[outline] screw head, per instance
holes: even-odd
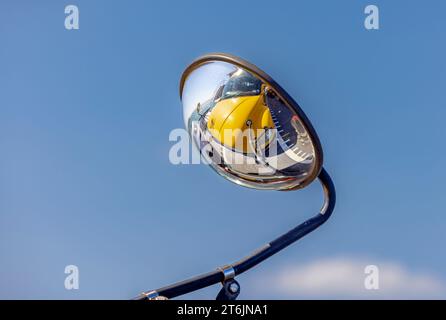
[[[231,293],[237,293],[239,290],[239,285],[236,283],[234,282],[230,284],[228,288]]]

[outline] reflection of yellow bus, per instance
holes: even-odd
[[[252,138],[256,138],[261,129],[270,129],[274,128],[274,124],[263,94],[264,86],[260,81],[249,74],[239,69],[228,81],[225,85],[220,97],[217,98],[217,103],[212,109],[209,116],[207,126],[211,134],[219,141],[228,147],[239,149],[238,151],[249,152],[247,129],[252,128]]]

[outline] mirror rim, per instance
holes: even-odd
[[[310,121],[298,104],[286,91],[267,74],[255,65],[239,57],[225,53],[210,53],[199,57],[192,62],[184,71],[180,79],[179,92],[181,102],[185,82],[187,78],[193,71],[201,66],[210,62],[225,62],[236,66],[242,68],[256,76],[273,89],[276,93],[284,102],[288,107],[295,111],[311,136],[315,153],[315,167],[312,173],[298,185],[289,189],[278,189],[281,191],[289,191],[304,188],[316,179],[322,169],[323,159],[323,153],[321,144],[318,136]]]

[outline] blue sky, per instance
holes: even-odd
[[[336,185],[339,199],[333,217],[321,229],[239,278],[243,288],[240,298],[305,298],[446,297],[444,179],[446,97],[445,93],[446,51],[444,16],[446,5],[441,1],[277,1],[75,1],[1,1],[0,11],[0,298],[123,299],[232,262],[314,214],[322,203],[320,186],[316,183],[301,191],[288,193],[245,189],[225,181],[204,165],[171,165],[168,158],[170,130],[183,127],[182,108],[177,91],[180,75],[189,62],[207,52],[228,52],[249,60],[270,74],[297,100],[316,128],[324,148],[325,164]],[[382,291],[364,292],[362,265],[380,265]],[[363,27],[365,5],[376,4],[380,10],[380,30],[368,31]],[[64,29],[65,5],[76,4],[80,10],[80,30]],[[80,274],[79,290],[64,289],[65,265],[78,265]],[[213,298],[219,287],[215,286],[188,296],[188,298]],[[353,269],[355,281],[347,285],[344,277]],[[271,291],[262,290],[262,284],[273,284]]]

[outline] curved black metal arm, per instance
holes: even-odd
[[[144,292],[134,299],[138,300],[143,300],[152,299],[161,296],[168,298],[172,298],[204,288],[234,277],[248,270],[316,229],[326,221],[331,215],[334,209],[336,198],[335,189],[332,180],[323,167],[318,177],[323,187],[325,200],[323,206],[318,214],[254,252],[254,253],[228,266],[225,266],[214,271],[204,274],[164,287],[155,290]]]

